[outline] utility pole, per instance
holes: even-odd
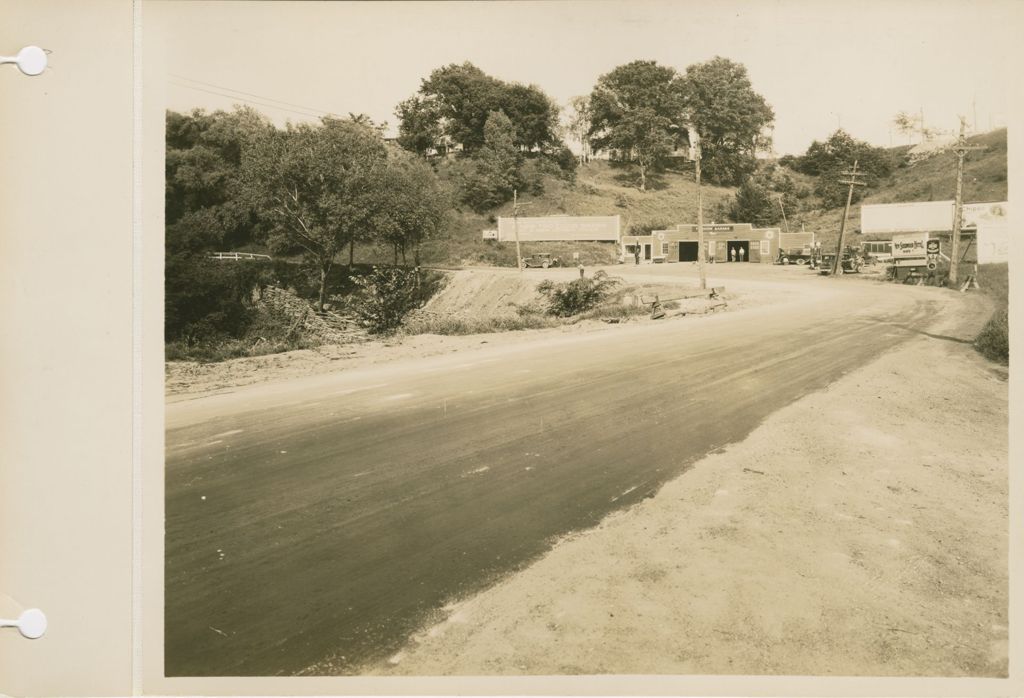
[[[520,204],[518,203],[517,190],[514,188],[513,222],[514,220],[514,233],[516,245],[517,263],[518,269],[521,274],[523,272],[523,268],[518,229],[518,218],[520,210]],[[530,204],[522,204],[523,208]]]
[[[706,291],[706,280],[705,259],[707,252],[704,236],[703,219],[702,193],[701,186],[701,161],[702,157],[700,139],[699,135],[695,129],[691,129],[690,134],[695,137],[695,179],[697,190],[697,216],[698,250],[700,289]]]
[[[787,234],[790,232],[784,208],[783,200],[783,196],[780,194],[778,198]]]
[[[857,181],[857,176],[863,176],[863,174],[857,171],[859,161],[855,160],[852,170],[840,173],[850,178],[846,180],[840,180],[840,183],[849,185],[848,195],[841,224],[835,258],[831,272],[833,276],[842,275],[842,257],[846,223],[848,217],[852,199],[852,194],[855,186],[865,186],[865,183]]]
[[[962,222],[962,205],[963,172],[964,158],[968,152],[974,150],[983,150],[984,146],[967,146],[965,135],[965,118],[961,115],[960,120],[961,124],[958,140],[953,152],[957,155],[957,170],[952,239],[950,258],[949,285],[955,288],[958,282],[959,250]]]

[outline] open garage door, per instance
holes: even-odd
[[[681,241],[678,243],[679,247],[679,261],[684,262],[688,262],[697,261],[699,254],[698,242],[694,241]]]

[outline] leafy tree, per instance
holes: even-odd
[[[768,188],[752,177],[746,180],[739,188],[729,209],[729,217],[732,221],[750,223],[758,227],[766,227],[773,226],[781,220],[781,210],[777,200]]]
[[[756,170],[756,153],[770,146],[770,140],[763,134],[774,121],[774,113],[763,97],[754,91],[745,66],[722,57],[716,57],[708,61],[689,66],[682,80],[683,109],[701,137],[702,173],[710,182],[722,185],[737,185]]]
[[[374,210],[370,223],[376,239],[392,246],[396,266],[400,253],[403,260],[409,247],[413,248],[415,264],[419,266],[419,249],[423,241],[437,235],[441,228],[449,207],[447,193],[443,191],[439,181],[432,168],[420,158],[404,151],[392,150],[377,177]]]
[[[415,95],[399,104],[395,112],[399,120],[399,134],[397,140],[400,146],[412,152],[423,155],[434,149],[440,150],[445,148],[445,136],[441,122],[441,113],[437,99]]]
[[[399,144],[422,155],[432,150],[444,150],[453,145],[459,145],[469,154],[484,146],[486,122],[492,112],[503,111],[512,121],[515,131],[514,143],[519,148],[545,150],[558,145],[557,130],[558,107],[540,88],[502,81],[486,74],[470,62],[452,64],[436,69],[423,81],[417,94],[399,104],[395,114],[399,119]]]
[[[827,207],[837,207],[845,204],[847,187],[839,181],[845,178],[841,173],[848,170],[857,161],[859,171],[865,174],[869,185],[891,175],[895,162],[892,154],[884,148],[877,148],[863,141],[857,140],[840,128],[824,142],[813,141],[807,152],[794,163],[800,172],[817,177],[815,192]],[[865,193],[861,188],[855,188],[853,201],[859,201]]]
[[[211,114],[199,109],[185,115],[168,110],[166,117],[165,194],[165,237],[167,254],[199,254],[223,246],[232,247],[246,245],[258,235],[259,221],[256,209],[241,194],[240,165],[243,151],[254,139],[274,129],[268,120],[250,108],[240,108],[232,112],[216,111]]]
[[[316,265],[320,278],[317,308],[322,310],[327,292],[327,278],[339,249],[368,230],[374,211],[375,179],[386,156],[383,140],[375,128],[358,120],[324,118],[321,125],[289,124],[286,129],[266,134],[247,150],[243,159],[243,176],[249,196],[273,224],[270,239],[272,245],[296,245],[303,250],[309,262]]]
[[[474,156],[463,163],[455,175],[459,181],[463,201],[475,211],[483,212],[499,205],[512,198],[513,191],[520,183],[520,167],[523,156],[515,144],[515,130],[510,119],[501,111],[491,113],[486,124],[484,144]]]
[[[590,111],[589,140],[595,151],[608,151],[637,165],[639,176],[639,189],[645,192],[648,173],[663,161],[685,138],[681,80],[673,68],[659,65],[654,61],[639,60],[620,66],[600,77],[589,99]]]

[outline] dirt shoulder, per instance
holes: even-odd
[[[987,316],[976,299],[964,299],[924,335],[774,414],[744,441],[709,456],[640,505],[607,517],[599,527],[568,537],[532,566],[478,595],[449,605],[446,615],[383,666],[368,667],[364,673],[422,675],[597,674],[749,674],[921,676],[1005,676],[1008,668],[1008,433],[1008,386],[1005,370],[983,360],[968,343]]]
[[[398,360],[468,351],[484,346],[513,345],[553,336],[616,330],[616,326],[592,319],[555,328],[466,335],[405,335],[345,344],[329,344],[312,349],[236,359],[215,363],[172,361],[165,365],[165,393],[171,401],[215,393],[246,385],[356,369]],[[535,285],[546,277],[561,281],[576,278],[576,269],[530,270],[538,273],[524,277],[512,269],[469,269],[455,272],[446,289],[426,307],[432,311],[464,316],[468,314],[491,315],[506,313],[517,304],[527,304],[536,300]],[[728,305],[716,311],[736,312],[751,308],[797,300],[804,287],[783,281],[763,284],[730,281],[724,292]],[[631,268],[624,284],[634,294],[669,299],[697,291],[693,280],[667,278],[663,275],[637,274]],[[706,302],[679,301],[670,315],[683,310],[698,316],[705,311]],[[642,317],[630,319],[628,323],[655,322]]]

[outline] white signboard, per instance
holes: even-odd
[[[861,232],[866,234],[931,231],[938,232],[952,231],[955,202],[948,201],[902,203],[890,204],[864,204],[861,208]],[[1007,202],[996,202],[994,203],[967,203],[963,205],[963,228],[973,228],[1005,222],[1007,214]]]
[[[498,240],[498,229],[486,229],[482,231],[483,239],[489,239]]]
[[[503,241],[514,241],[516,237],[516,228],[518,228],[518,238],[522,241],[613,241],[618,242],[620,238],[620,216],[549,216],[547,217],[520,217],[516,219],[509,217],[500,217],[498,221],[498,240]]]
[[[938,201],[936,202],[923,202],[888,204],[865,204],[861,206],[861,232],[865,234],[952,230],[953,201]]]
[[[898,266],[923,266],[925,262],[927,253],[927,247],[929,236],[927,232],[916,232],[914,233],[902,233],[893,235],[892,244],[892,256],[894,263]]]

